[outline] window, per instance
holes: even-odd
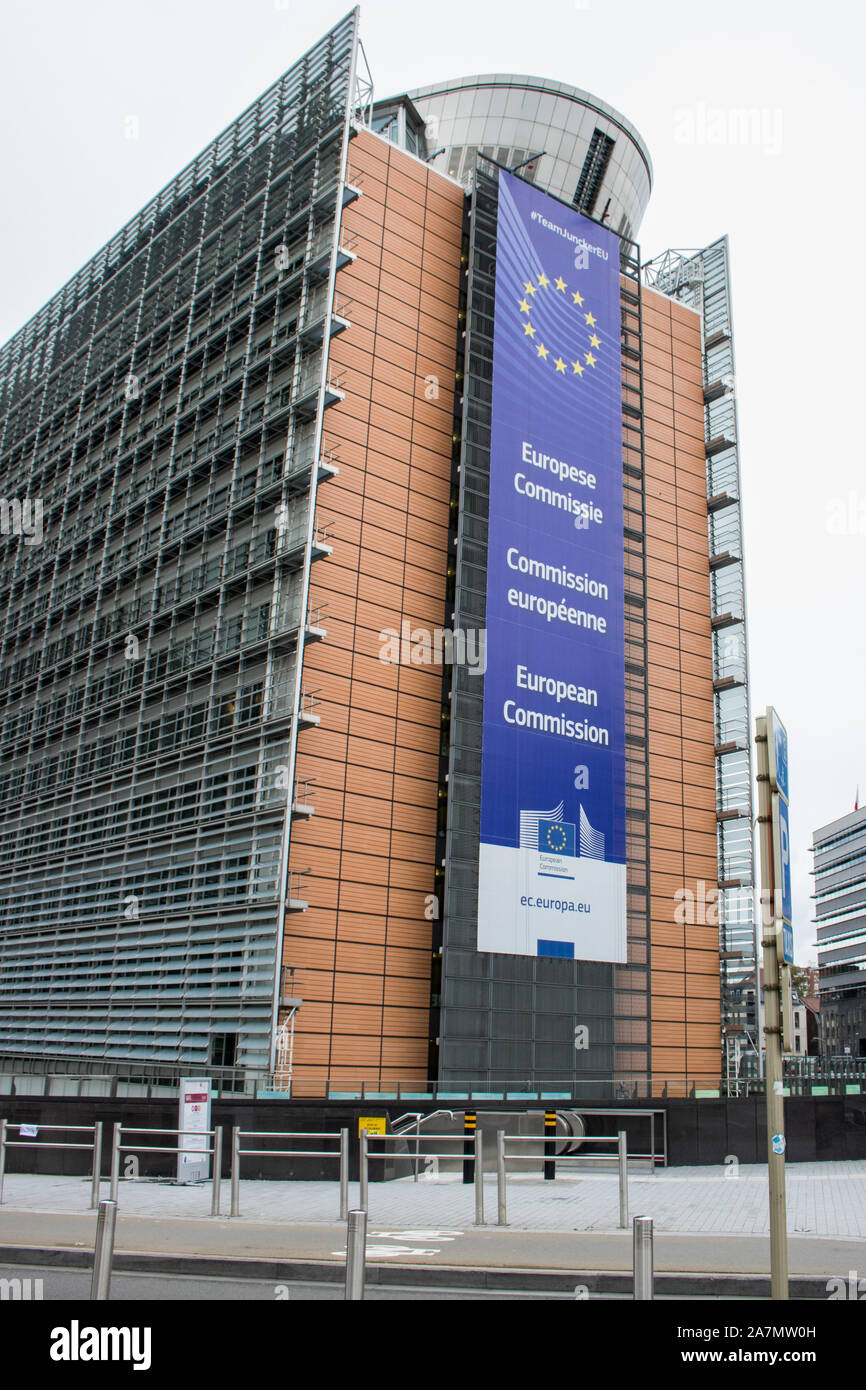
[[[254,723],[261,720],[263,683],[258,683],[252,686],[242,689],[240,693],[238,720],[239,726]]]
[[[224,650],[228,652],[233,650],[240,646],[243,621],[243,615],[236,615],[229,620],[226,626],[226,630],[224,642]]]
[[[237,1033],[227,1033],[225,1034],[214,1034],[211,1039],[210,1054],[210,1065],[220,1067],[230,1067],[235,1065],[237,1050]]]
[[[194,742],[204,737],[207,719],[208,706],[209,702],[206,700],[193,706],[189,714],[189,719],[187,741]]]
[[[231,730],[234,724],[236,701],[234,693],[227,693],[220,696],[217,703],[216,720],[216,733],[222,733]]]
[[[591,216],[607,169],[615,141],[596,127],[593,133],[573,200],[574,205],[584,212]]]

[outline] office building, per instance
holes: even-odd
[[[354,12],[313,48],[124,228],[0,352],[1,493],[10,505],[0,566],[5,615],[0,654],[0,862],[9,885],[0,904],[1,1052],[99,1062],[247,1068],[255,1083],[308,1095],[423,1089],[429,1079],[528,1093],[544,1081],[600,1095],[719,1077],[721,1030],[748,1030],[727,1000],[730,986],[754,970],[748,680],[727,240],[642,263],[636,238],[653,179],[648,151],[624,117],[578,88],[514,75],[468,78],[374,102]],[[479,839],[484,840],[482,746],[488,730],[480,652],[467,644],[486,628],[491,436],[498,414],[491,392],[501,189],[578,236],[577,274],[606,275],[617,299],[604,324],[579,321],[599,411],[615,400],[622,462],[605,475],[623,515],[611,627],[619,644],[617,813],[604,833],[582,807],[528,812],[535,855],[546,824],[559,858],[593,861],[622,887],[596,915],[594,955],[547,926],[525,951],[479,949]],[[448,639],[467,643],[462,660],[443,662]],[[24,527],[40,502],[41,535]]]
[[[866,1057],[866,809],[859,808],[814,831],[812,841],[815,913],[817,932],[821,1043],[822,1054],[826,1057]]]

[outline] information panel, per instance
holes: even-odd
[[[178,1123],[179,1130],[177,1164],[177,1182],[182,1183],[205,1181],[210,1174],[210,1158],[207,1151],[210,1147],[211,1083],[209,1078],[181,1078],[180,1085]]]
[[[499,176],[486,627],[477,947],[482,951],[618,962],[626,960],[625,752],[622,449],[619,242],[616,236],[503,170]]]

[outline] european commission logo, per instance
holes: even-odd
[[[579,290],[571,290],[567,282],[559,275],[552,281],[543,270],[536,278],[523,280],[523,297],[519,300],[520,325],[528,346],[534,351],[536,360],[553,367],[554,373],[568,380],[581,379],[585,372],[596,369],[602,348],[602,342],[597,332],[598,322]]]
[[[605,861],[605,834],[593,827],[582,805],[579,810],[579,834],[577,826],[564,820],[564,803],[560,802],[558,806],[549,811],[526,810],[520,812],[520,849],[529,849],[547,854],[573,858],[578,856]]]
[[[567,823],[560,821],[554,821],[547,824],[539,824],[537,848],[541,851],[558,855],[576,856],[576,826],[572,823]]]

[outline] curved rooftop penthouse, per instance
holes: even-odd
[[[543,78],[516,74],[489,74],[464,77],[419,88],[406,94],[425,121],[428,156],[433,167],[465,182],[471,177],[477,151],[511,167],[537,156],[522,172],[545,189],[626,237],[635,238],[652,189],[652,165],[647,147],[634,126],[608,103],[577,87]]]

